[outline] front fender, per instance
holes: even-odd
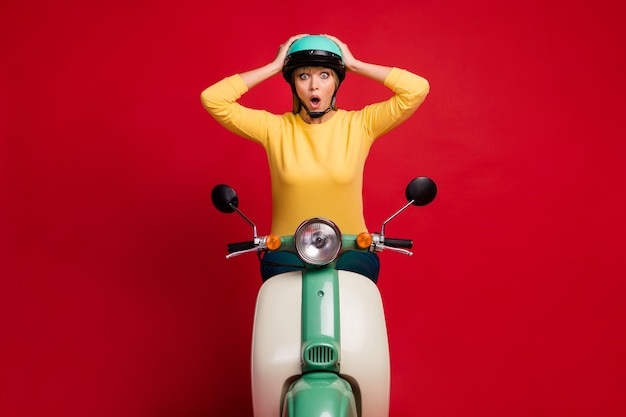
[[[291,385],[286,395],[283,410],[283,417],[318,417],[322,416],[335,417],[357,417],[355,398],[350,384],[336,374],[328,372],[313,372],[304,375]]]

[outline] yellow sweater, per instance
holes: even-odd
[[[239,75],[230,76],[204,90],[201,95],[203,105],[216,120],[231,132],[260,144],[265,148],[268,158],[272,188],[272,233],[279,235],[292,235],[301,222],[312,217],[325,217],[335,222],[344,234],[357,234],[367,230],[363,214],[362,195],[363,170],[368,153],[374,140],[406,120],[424,100],[429,90],[428,82],[424,78],[404,70],[393,68],[384,84],[396,94],[386,101],[369,105],[358,111],[338,110],[332,118],[320,124],[307,124],[300,116],[289,113],[278,115],[261,110],[247,108],[235,102],[249,90]]]

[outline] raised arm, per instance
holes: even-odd
[[[347,71],[367,77],[381,83],[383,83],[391,71],[392,67],[368,63],[355,58],[346,44],[334,36],[325,34],[325,36],[334,41],[340,48],[342,52],[345,66]]]
[[[288,49],[293,42],[302,37],[306,34],[300,34],[291,37],[284,43],[280,46],[277,54],[273,61],[261,67],[241,73],[240,75],[247,87],[251,88],[264,81],[281,72],[282,70],[285,59]]]
[[[201,100],[206,110],[223,126],[237,135],[262,143],[266,140],[267,125],[273,115],[261,110],[247,108],[239,104],[237,100],[250,89],[260,83],[281,72],[288,49],[292,42],[305,35],[297,35],[292,37],[280,46],[277,54],[273,61],[261,67],[227,77],[203,90],[201,94]]]
[[[366,106],[360,111],[371,138],[374,140],[396,127],[407,119],[421,105],[429,91],[429,84],[427,80],[420,76],[409,71],[393,67],[364,62],[355,58],[346,44],[334,36],[325,35],[339,46],[342,52],[347,71],[364,76],[385,85],[394,92],[394,96],[386,100]]]

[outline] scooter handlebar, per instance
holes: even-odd
[[[406,239],[390,238],[386,237],[385,236],[384,241],[385,246],[397,248],[411,249],[413,245],[413,241],[410,239]]]
[[[229,253],[234,255],[228,256],[229,257],[248,252],[262,248],[256,240],[251,241],[247,241],[234,243],[230,243],[227,245]],[[384,240],[384,245],[381,245],[381,249],[385,247],[389,249],[411,249],[413,245],[413,241],[411,239],[389,238],[385,237]]]
[[[237,252],[244,251],[255,248],[257,246],[256,245],[255,241],[245,241],[247,242],[229,243],[228,246],[228,252],[231,253]]]

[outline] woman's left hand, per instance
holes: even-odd
[[[347,71],[352,71],[355,67],[358,62],[359,61],[355,58],[347,45],[336,37],[328,34],[322,35],[334,41],[338,45],[342,52],[344,62]]]

